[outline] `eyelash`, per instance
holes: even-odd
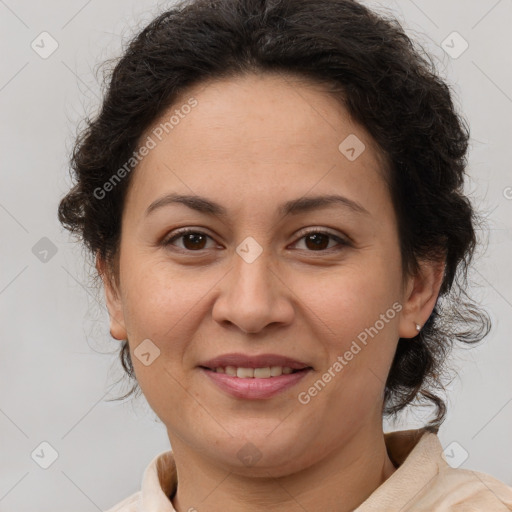
[[[310,230],[298,232],[299,237],[296,243],[311,234],[320,234],[325,235],[337,241],[341,247],[337,248],[333,247],[316,251],[304,249],[308,252],[316,252],[325,253],[332,250],[339,251],[346,247],[351,246],[351,243],[346,239],[333,234],[333,233],[324,230],[316,229],[308,229]],[[172,237],[162,242],[162,245],[166,246],[171,246],[174,241],[188,234],[193,234],[202,235],[212,239],[212,237],[206,233],[192,228],[183,228],[176,231]],[[194,251],[179,247],[176,249],[190,253],[200,253],[208,249],[201,249]]]

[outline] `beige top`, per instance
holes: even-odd
[[[438,436],[423,429],[384,433],[388,454],[398,469],[384,482],[359,506],[352,512],[452,512],[501,512],[512,511],[512,488],[487,474],[459,468],[452,468],[447,462]],[[169,497],[174,495],[177,485],[177,475],[172,451],[166,451],[155,457],[146,468],[142,480],[141,489],[106,512],[176,512]]]

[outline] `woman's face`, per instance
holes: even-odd
[[[194,86],[160,120],[140,139],[150,148],[134,172],[123,212],[119,267],[120,285],[117,297],[106,287],[112,334],[119,339],[128,339],[136,377],[147,400],[166,427],[174,450],[199,454],[222,466],[238,472],[272,469],[274,477],[308,466],[348,443],[381,430],[384,386],[399,337],[415,337],[414,321],[423,324],[435,303],[420,304],[411,279],[403,288],[397,223],[379,157],[367,132],[349,118],[346,110],[320,88],[270,75],[250,76]],[[270,396],[235,395],[218,386],[202,367],[209,359],[232,353],[247,355],[274,354],[294,359],[312,368],[291,386]],[[217,205],[225,213],[200,211],[179,202],[165,201],[153,208],[149,207],[169,194],[198,196]],[[328,195],[339,195],[347,199],[283,213],[285,203]],[[171,237],[186,226],[199,235]],[[258,462],[249,469],[246,454]]]

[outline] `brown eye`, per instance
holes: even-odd
[[[350,244],[348,242],[340,237],[336,236],[330,232],[309,230],[310,231],[303,234],[299,241],[304,240],[305,244],[307,250],[311,252],[320,252],[328,250],[333,248],[334,246],[328,247],[329,243],[329,239],[333,240],[338,242],[338,245],[344,246],[348,246]]]
[[[185,229],[177,232],[176,234],[163,243],[164,246],[173,245],[175,240],[182,239],[183,241],[183,247],[178,247],[188,251],[199,251],[205,249],[206,240],[212,237],[202,232],[189,229]]]
[[[323,233],[313,233],[305,236],[305,242],[307,247],[314,250],[319,249],[326,249],[329,243],[330,236]]]
[[[325,252],[331,249],[334,249],[336,245],[341,246],[334,250],[339,250],[351,244],[348,241],[329,232],[316,230],[312,230],[303,233],[299,241],[305,240],[305,250],[309,252]],[[206,247],[207,239],[213,240],[210,236],[203,232],[195,230],[189,228],[185,228],[174,233],[172,237],[163,242],[163,246],[170,246],[175,245],[175,241],[181,239],[182,241],[182,246],[177,246],[180,250],[191,252],[197,252],[209,248]],[[335,241],[339,243],[329,247],[329,241]]]

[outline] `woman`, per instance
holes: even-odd
[[[72,160],[76,184],[61,202],[58,216],[64,226],[83,237],[103,280],[112,336],[122,342],[120,355],[123,366],[166,427],[172,449],[157,456],[147,467],[140,490],[109,511],[379,511],[512,510],[512,489],[489,475],[448,466],[437,433],[445,415],[439,372],[453,341],[476,343],[488,332],[488,317],[463,296],[466,271],[474,250],[476,214],[463,192],[469,130],[454,109],[449,89],[395,21],[383,19],[353,0],[197,0],[184,3],[156,18],[133,40],[114,70],[101,112],[77,141]],[[383,434],[382,415],[395,415],[413,401],[433,403],[436,415],[423,429]]]

